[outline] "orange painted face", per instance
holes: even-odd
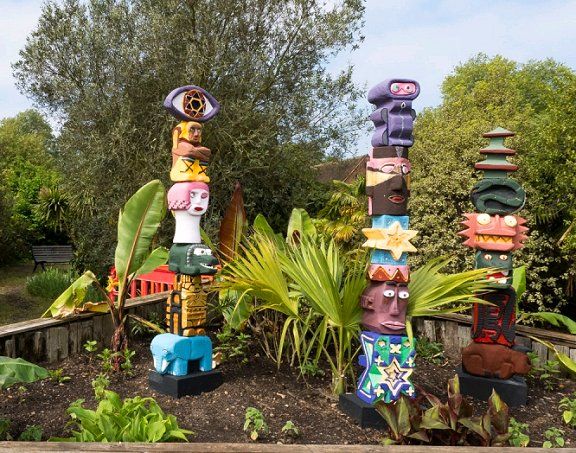
[[[527,221],[520,217],[512,215],[503,216],[497,215],[491,216],[485,213],[468,213],[463,215],[468,219],[462,222],[468,228],[458,233],[458,234],[467,238],[463,245],[478,249],[500,251],[510,251],[519,249],[524,246],[523,242],[527,237],[525,233],[529,230],[524,225]]]

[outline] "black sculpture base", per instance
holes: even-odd
[[[350,417],[362,428],[384,428],[387,426],[384,419],[382,417],[373,406],[363,401],[354,393],[347,393],[345,394],[341,394],[339,398],[339,405],[341,410]]]
[[[487,401],[493,389],[497,392],[499,396],[507,405],[512,407],[526,405],[528,396],[526,380],[520,376],[513,376],[512,378],[505,380],[493,378],[488,378],[471,375],[464,371],[460,367],[456,370],[458,375],[460,384],[460,388],[462,395],[471,396],[480,400]]]
[[[198,395],[204,392],[209,392],[214,390],[223,383],[223,376],[221,371],[217,370],[213,370],[208,372],[195,372],[184,376],[162,375],[153,370],[149,374],[149,384],[150,388],[164,394],[177,398],[189,395]]]

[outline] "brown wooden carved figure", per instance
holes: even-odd
[[[473,310],[473,318],[472,337],[474,342],[480,343],[499,344],[510,347],[513,346],[515,337],[515,314],[516,294],[513,288],[505,288],[479,296],[482,299],[494,305],[475,304]]]
[[[488,344],[472,343],[462,350],[462,362],[464,370],[472,375],[492,378],[509,379],[515,374],[523,375],[528,373],[530,369],[530,363],[526,354],[501,345],[493,344]]]

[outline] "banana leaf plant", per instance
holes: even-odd
[[[120,210],[118,222],[118,239],[115,255],[115,264],[118,280],[118,289],[116,299],[111,298],[99,283],[97,278],[91,271],[87,271],[59,296],[43,315],[43,317],[59,317],[74,313],[83,303],[86,290],[92,283],[99,289],[110,313],[114,327],[114,332],[111,342],[112,352],[117,352],[126,348],[128,344],[128,338],[126,328],[126,321],[125,304],[131,282],[140,275],[147,273],[166,262],[168,258],[168,250],[162,246],[151,250],[153,240],[159,226],[166,213],[166,196],[164,187],[159,180],[154,180],[141,187],[126,203],[124,208]],[[89,308],[93,311],[102,311],[103,303]]]

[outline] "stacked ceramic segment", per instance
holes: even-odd
[[[212,95],[200,87],[190,85],[174,89],[165,99],[164,106],[174,117],[181,121],[172,131],[172,166],[169,177],[173,183],[168,192],[168,206],[175,219],[175,233],[169,255],[169,270],[175,272],[174,286],[167,301],[166,314],[167,333],[156,336],[150,344],[157,373],[183,376],[189,374],[188,365],[191,361],[199,361],[199,371],[206,372],[212,370],[212,343],[208,336],[204,336],[206,320],[206,297],[205,284],[217,270],[218,261],[208,246],[202,243],[200,225],[201,219],[209,205],[209,181],[208,168],[211,155],[211,150],[201,145],[203,124],[213,118],[219,111],[219,104]]]
[[[514,136],[513,132],[498,128],[483,135],[490,140],[490,145],[479,151],[486,156],[484,161],[475,164],[475,169],[483,171],[483,177],[472,189],[471,198],[477,212],[465,214],[466,220],[462,222],[467,228],[459,233],[467,239],[463,244],[475,249],[475,268],[494,268],[496,271],[487,276],[493,290],[477,296],[490,304],[475,304],[473,310],[472,343],[462,350],[463,370],[469,374],[489,378],[508,379],[517,374],[526,374],[529,370],[529,362],[525,353],[515,346],[516,294],[512,286],[513,264],[513,252],[523,247],[527,230],[525,219],[514,214],[525,205],[525,192],[518,182],[508,177],[508,173],[516,171],[518,167],[508,161],[507,157],[515,154],[514,150],[507,148],[504,144],[504,138]]]
[[[414,369],[415,347],[406,334],[406,314],[409,297],[408,285],[410,272],[407,262],[408,253],[417,251],[411,242],[418,232],[409,228],[408,210],[410,162],[408,158],[408,149],[413,143],[413,123],[415,116],[411,101],[419,95],[420,87],[416,81],[408,79],[387,79],[369,90],[368,99],[376,108],[370,117],[375,126],[366,172],[366,190],[368,197],[368,213],[371,217],[371,228],[364,228],[363,232],[367,239],[363,246],[371,248],[371,261],[368,272],[369,283],[361,298],[363,332],[360,336],[363,352],[358,361],[365,369],[360,377],[356,394],[361,399],[370,404],[395,401],[403,394],[413,397],[415,389],[409,379]]]

